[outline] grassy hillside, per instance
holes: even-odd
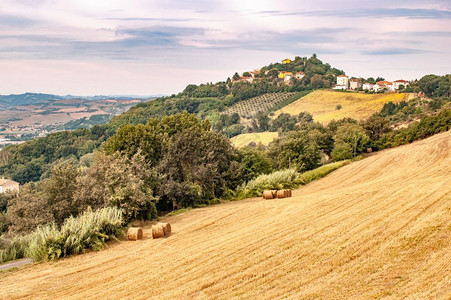
[[[450,148],[451,132],[446,132],[422,141],[383,152],[346,166],[324,178],[295,191],[292,198],[270,200],[252,199],[193,210],[164,220],[172,223],[173,235],[164,239],[152,240],[150,227],[144,228],[145,239],[141,241],[113,243],[106,251],[89,253],[55,262],[34,265],[18,271],[0,273],[0,298],[138,298],[252,298],[267,299],[290,298],[332,298],[337,299],[354,298],[365,299],[389,297],[394,298],[427,298],[450,299],[449,282],[451,251],[451,218],[449,213],[451,196],[451,153]]]
[[[256,144],[262,143],[263,145],[267,145],[271,142],[278,136],[278,132],[262,132],[258,133],[249,133],[241,134],[232,138],[231,141],[232,143],[235,147],[240,148],[244,147],[248,145],[252,142]]]
[[[317,90],[305,96],[275,112],[276,116],[282,113],[288,113],[292,115],[296,115],[304,111],[310,112],[313,116],[315,121],[323,123],[327,123],[334,119],[338,120],[345,117],[349,117],[359,120],[364,119],[381,110],[385,103],[392,102],[397,103],[408,99],[409,94],[400,94],[396,93],[384,94],[372,94],[350,93],[322,90]],[[337,105],[341,105],[341,109],[337,109]]]

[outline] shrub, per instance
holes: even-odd
[[[286,170],[277,171],[270,174],[265,174],[261,175],[245,184],[241,185],[237,190],[237,194],[239,198],[242,198],[256,196],[260,196],[263,190],[272,189],[277,189],[292,188],[296,186],[301,182],[298,181],[299,173],[294,169],[284,169]]]
[[[60,229],[53,223],[46,226],[40,226],[32,233],[23,237],[16,237],[0,250],[0,262],[26,257],[32,258],[36,261],[45,260],[51,260],[73,254],[77,254],[86,251],[87,249],[100,250],[107,241],[112,239],[116,239],[124,234],[123,228],[124,222],[122,210],[112,207],[108,207],[93,211],[89,209],[78,217],[70,217],[66,219]]]

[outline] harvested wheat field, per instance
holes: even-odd
[[[278,137],[278,133],[276,132],[259,132],[257,133],[246,133],[238,135],[230,139],[232,144],[237,148],[241,148],[247,146],[251,143],[259,144],[260,143],[267,146],[268,145],[276,138]]]
[[[343,167],[324,178],[293,192],[293,198],[265,200],[258,198],[235,202],[194,210],[164,219],[172,224],[172,235],[166,238],[152,240],[150,227],[145,227],[143,240],[111,244],[106,250],[27,267],[20,270],[0,274],[0,298],[136,298],[140,299],[209,298],[242,298],[269,299],[286,298],[305,299],[322,298],[326,299],[419,298],[450,299],[451,292],[451,132],[446,132],[413,144],[381,152]]]
[[[397,93],[375,94],[367,94],[351,92],[345,92],[321,90],[317,90],[305,96],[275,112],[275,117],[282,113],[288,113],[292,115],[297,115],[302,112],[306,111],[312,114],[315,121],[325,124],[329,123],[333,119],[338,120],[346,117],[350,117],[359,120],[365,119],[378,112],[383,108],[384,104],[389,102],[398,103],[402,101],[406,101],[414,96],[413,94]],[[341,105],[341,109],[337,109],[337,105]]]

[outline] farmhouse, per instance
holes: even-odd
[[[15,181],[9,179],[5,179],[3,176],[1,180],[0,178],[0,193],[4,193],[8,191],[19,191],[19,183]]]
[[[393,82],[393,87],[395,90],[399,90],[399,89],[402,84],[405,88],[408,84],[409,86],[409,82],[405,80],[397,80]]]
[[[344,86],[348,87],[349,82],[348,78],[349,77],[344,74],[337,76],[337,86]]]
[[[373,90],[377,92],[377,91],[385,89],[391,91],[395,91],[394,87],[392,82],[386,81],[378,81],[380,82],[375,82],[377,83],[373,86]]]
[[[355,90],[359,89],[362,85],[360,79],[356,78],[351,78],[350,81],[350,88]]]
[[[365,90],[373,90],[373,87],[374,85],[370,83],[365,83],[362,85],[362,89]]]

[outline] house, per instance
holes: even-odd
[[[360,79],[356,78],[351,78],[350,81],[350,88],[354,90],[355,90],[359,89],[362,85]]]
[[[373,90],[373,87],[374,85],[370,83],[365,83],[362,85],[362,89],[365,90]]]
[[[291,60],[287,58],[283,60],[282,59],[282,64],[286,64],[291,63]]]
[[[254,78],[250,76],[242,76],[240,80],[242,82],[247,82],[251,83],[253,82]]]
[[[284,76],[284,80],[285,82],[289,82],[293,76],[293,73],[291,72],[285,72]]]
[[[344,74],[337,76],[337,83],[336,85],[338,86],[345,87],[345,89],[347,89],[349,85],[349,81],[348,76],[347,76]]]
[[[1,180],[0,178],[0,193],[3,193],[9,191],[15,191],[19,192],[19,183],[15,181],[9,179],[5,179],[3,176]]]
[[[394,88],[392,82],[386,81],[378,81],[380,82],[375,82],[377,83],[373,86],[373,90],[376,92],[380,90],[381,90],[385,89],[390,91],[394,91]]]
[[[261,71],[260,69],[255,69],[254,71],[250,72],[251,77],[255,79],[256,75],[259,75]]]
[[[293,76],[293,73],[292,72],[280,71],[278,75],[278,79],[279,78],[284,80],[284,82],[289,82]]]
[[[402,84],[405,88],[408,84],[409,86],[409,82],[405,80],[397,80],[393,82],[393,87],[395,90],[399,90],[399,89]]]
[[[305,73],[301,71],[295,73],[295,78],[301,80],[305,75]]]

